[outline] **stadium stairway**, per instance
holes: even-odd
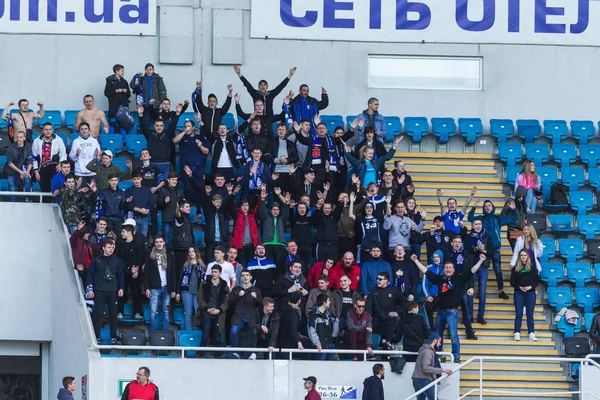
[[[415,183],[417,204],[428,211],[426,230],[434,217],[440,213],[435,191],[440,187],[443,191],[443,202],[449,197],[456,197],[460,209],[468,197],[473,186],[477,184],[478,190],[475,198],[492,200],[499,214],[507,197],[501,182],[501,168],[489,154],[435,153],[399,153],[386,166],[393,169],[393,161],[400,159]],[[544,310],[539,293],[544,290],[542,286],[538,290],[537,303],[534,315],[538,342],[530,342],[528,338],[525,317],[522,326],[522,338],[519,343],[513,340],[514,315],[513,288],[509,286],[510,270],[509,264],[512,254],[504,229],[501,256],[502,268],[506,294],[510,296],[509,300],[500,299],[493,269],[488,270],[487,300],[485,317],[487,325],[473,324],[478,340],[467,340],[464,326],[459,322],[459,335],[461,343],[461,359],[463,363],[472,357],[483,356],[558,356],[557,346],[550,330],[551,318]],[[493,392],[484,392],[483,399],[536,399],[549,397],[544,392],[569,391],[569,383],[560,362],[528,362],[520,363],[500,361],[483,361],[483,389],[522,392],[517,394]],[[474,362],[461,369],[461,395],[479,387],[479,362]],[[447,333],[444,340],[444,351],[452,351]],[[477,288],[475,289],[474,312],[478,310]],[[479,399],[478,390],[466,398]],[[430,263],[422,253],[421,262],[425,264]],[[571,397],[571,395],[555,395],[554,397]],[[465,225],[470,226],[465,217]],[[483,210],[478,208],[478,214]]]

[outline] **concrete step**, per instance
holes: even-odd
[[[409,174],[415,169],[414,165],[423,166],[442,166],[465,167],[483,167],[494,168],[495,164],[493,160],[483,160],[461,159],[456,160],[451,158],[445,158],[441,159],[414,159],[410,160],[410,168],[405,162],[405,167]],[[386,162],[386,167],[390,169],[394,168],[394,164],[395,160],[391,160]]]
[[[529,392],[525,395],[518,393],[502,393],[490,391],[485,391],[483,394],[483,400],[496,400],[510,398],[517,398],[520,400],[538,400],[541,398],[547,399],[550,398],[572,398],[572,394],[553,394],[552,396],[548,396],[545,392],[552,392],[551,391],[545,391],[541,393]],[[464,398],[467,400],[480,400],[479,391],[477,390],[470,395]],[[461,390],[460,395],[462,396],[469,392],[469,390]]]
[[[514,315],[495,313],[488,313],[486,309],[486,313],[485,318],[488,322],[488,325],[490,325],[490,321],[505,320],[509,320],[514,321],[515,316]],[[546,320],[546,316],[542,315],[534,315],[534,320],[537,321],[544,321]]]
[[[492,154],[477,154],[455,153],[422,152],[397,152],[393,155],[395,159],[401,159],[406,162],[411,162],[415,159],[469,159],[490,160],[494,159]]]
[[[569,391],[569,384],[566,382],[545,382],[541,383],[535,382],[516,382],[512,381],[504,382],[490,381],[484,383],[484,389],[496,388],[500,390],[507,389],[522,389],[542,391],[546,389],[561,390]],[[461,388],[479,388],[479,382],[473,382],[469,381],[463,382],[461,379]]]
[[[468,194],[474,185],[459,183],[452,183],[442,182],[442,187],[434,183],[419,183],[418,185],[420,189],[433,189],[434,191],[439,188],[444,189],[444,195],[446,195],[446,191],[453,191],[457,190],[464,191]],[[503,192],[504,186],[500,184],[496,185],[483,183],[483,184],[477,185],[478,193],[481,191],[485,192],[489,191],[494,192]]]
[[[548,356],[558,356],[558,351],[553,349],[524,349],[520,348],[512,349],[505,349],[501,347],[497,348],[491,348],[463,347],[461,341],[461,359],[465,360],[475,356]],[[451,352],[450,343],[445,342],[444,352]]]
[[[476,336],[481,340],[490,340],[509,341],[513,340],[513,333],[511,329],[510,331],[504,330],[487,330],[486,328],[482,328],[476,331]],[[552,341],[552,332],[537,332],[536,335],[539,341]],[[464,333],[464,328],[459,331],[459,337],[461,341],[466,340],[466,336]],[[444,338],[449,339],[447,332]],[[529,343],[528,339],[526,342]]]
[[[518,380],[522,382],[567,382],[567,376],[557,374],[553,375],[546,373],[535,375],[525,375],[524,373],[530,371],[518,371]],[[493,381],[502,381],[509,382],[515,380],[515,375],[509,374],[490,373],[484,370],[483,377],[484,387],[488,386],[484,382]],[[475,380],[479,381],[479,371],[473,372],[461,373],[461,385],[463,381],[470,381]]]
[[[462,207],[469,196],[470,195],[468,191],[450,191],[444,190],[442,198],[445,199],[449,197],[454,197],[457,201],[459,206]],[[418,190],[415,196],[417,199],[417,204],[421,204],[421,199],[435,198],[437,202],[437,197],[435,189],[424,189],[418,184]],[[500,191],[493,190],[495,191],[478,191],[477,197],[482,197],[494,199],[500,198],[503,202],[506,198],[506,195]],[[496,199],[491,201],[496,202]],[[471,203],[469,207],[473,205]],[[439,205],[439,201],[438,203],[435,203]]]
[[[541,342],[531,342],[528,340],[515,341],[513,340],[484,340],[480,339],[478,340],[469,340],[461,341],[461,349],[463,346],[467,347],[480,346],[485,346],[489,348],[493,348],[497,346],[501,346],[505,348],[520,348],[527,347],[542,348],[546,348],[550,347],[554,350],[554,342],[549,341]]]
[[[542,373],[546,374],[551,373],[563,373],[564,371],[562,367],[558,366],[557,367],[547,366],[528,367],[526,371],[516,370],[514,364],[508,365],[499,365],[494,362],[485,361],[483,365],[484,373],[489,372],[513,372],[517,374],[528,373]],[[479,363],[465,365],[461,370],[467,373],[470,371],[479,371]]]
[[[512,321],[508,323],[505,319],[503,322],[498,322],[494,321],[490,318],[487,325],[482,325],[476,322],[472,324],[473,328],[477,330],[501,330],[510,331],[510,337],[512,337],[512,333],[514,328],[514,315]],[[539,323],[536,328],[536,332],[549,332],[549,323],[545,324]],[[523,319],[522,326],[522,330],[521,332],[524,339],[526,335],[523,332],[527,332],[526,327],[526,322],[524,317]],[[486,315],[486,321],[488,318]]]
[[[435,175],[419,173],[415,173],[411,170],[409,172],[415,182],[417,182],[417,189],[419,183],[424,182],[436,182],[436,183],[444,181],[445,182],[480,184],[487,183],[500,183],[501,179],[496,176],[479,176],[475,177],[471,176],[445,176],[441,179],[439,173],[436,173]]]

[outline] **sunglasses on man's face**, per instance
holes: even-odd
[[[377,280],[378,281],[383,281],[386,279],[378,277]]]
[[[366,307],[363,305],[356,305],[356,308],[361,308],[361,309]]]

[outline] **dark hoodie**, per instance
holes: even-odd
[[[61,387],[57,395],[57,399],[60,400],[73,400],[73,396],[71,391],[67,389]]]
[[[484,243],[486,250],[488,247],[488,238],[484,231],[477,233],[472,229],[465,239],[465,243],[464,248],[467,255],[470,261],[470,265],[474,264],[479,258],[480,254],[482,254],[478,247],[478,243]],[[482,265],[482,268],[489,268],[489,263],[487,262]]]
[[[515,209],[517,216],[517,220],[514,222],[507,225],[508,228],[512,230],[522,230],[524,226],[525,219],[527,214],[527,206],[525,202],[526,190],[524,187],[520,186],[516,189],[514,203],[515,201]],[[510,217],[513,212],[508,205],[510,198],[505,203],[500,215]],[[523,195],[523,201],[519,201],[518,198]]]
[[[411,295],[415,296],[418,284],[419,276],[419,272],[414,262],[406,255],[402,261],[396,260],[392,261],[391,266],[393,274],[390,278],[393,285],[397,288],[407,297]],[[402,275],[397,274],[402,270]]]
[[[436,254],[440,257],[440,264],[434,264],[432,256],[430,259],[433,263],[431,264],[427,266],[427,270],[437,275],[444,275],[444,270],[443,266],[444,262],[444,255],[441,250],[437,250],[433,253]],[[426,275],[423,275],[422,282],[423,293],[426,298],[430,296],[437,296],[439,288],[435,285],[433,285]]]
[[[364,387],[362,396],[362,400],[384,400],[384,391],[383,386],[382,379],[377,376],[373,375],[365,379],[363,383]]]
[[[484,210],[482,215],[478,216],[483,220],[483,230],[489,238],[489,251],[495,251],[495,249],[500,249],[501,245],[501,240],[500,231],[501,227],[517,221],[517,214],[514,210],[510,215],[502,216],[504,215],[495,216],[496,207],[492,204],[492,209],[490,213],[486,213]],[[476,207],[472,207],[468,215],[468,221],[471,222],[476,218],[475,213]]]
[[[411,313],[407,313],[396,326],[393,341],[395,343],[403,341],[403,351],[417,352],[426,341],[429,335],[429,331],[426,326],[425,319],[420,315]]]

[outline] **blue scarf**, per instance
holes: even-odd
[[[143,90],[141,84],[141,80],[138,74],[137,75],[136,73],[132,79],[134,82],[134,87],[133,91],[136,96],[136,104],[140,105],[144,105],[144,101]]]
[[[263,163],[259,161],[257,170],[255,175],[250,176],[249,186],[249,190],[260,190],[263,182],[262,177],[262,176],[264,169],[264,165]],[[255,165],[254,160],[250,159],[250,161],[248,161],[248,167],[250,171],[254,166]]]
[[[204,281],[204,275],[205,275],[201,265],[199,263],[197,264],[193,264],[189,262],[186,262],[181,283],[181,286],[189,286],[190,284],[190,279],[191,273],[194,267],[196,267],[198,271],[198,281],[200,282]]]
[[[236,149],[236,159],[240,160],[241,159],[245,159],[247,162],[251,159],[246,145],[245,138],[244,134],[239,132],[240,131],[236,131],[237,132]]]
[[[339,157],[338,150],[331,137],[327,135],[325,138],[327,144],[329,155],[329,159],[330,171],[337,171],[337,165]],[[321,138],[316,134],[312,134],[312,165],[321,164],[321,152],[323,145]]]

